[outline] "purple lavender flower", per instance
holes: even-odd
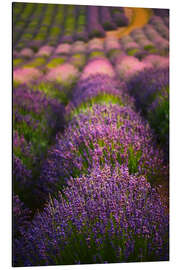
[[[141,72],[137,75],[133,77],[132,78],[129,82],[128,85],[129,92],[135,96],[138,106],[140,106],[144,110],[148,110],[148,106],[152,104],[152,102],[161,89],[169,85],[169,68],[160,69],[156,68],[150,68],[152,69]]]
[[[155,49],[154,45],[152,41],[148,40],[144,33],[142,29],[138,28],[140,29],[135,29],[135,30],[131,32],[131,35],[134,39],[140,46],[146,50],[150,50],[151,51]]]
[[[169,50],[169,44],[168,40],[167,40],[160,35],[150,24],[146,24],[148,25],[145,25],[143,29],[145,34],[149,40],[151,40],[159,50],[165,50],[165,52],[168,52]]]
[[[143,63],[148,63],[152,64],[154,68],[169,68],[169,57],[162,56],[158,55],[154,55],[152,54],[147,56],[143,59]]]
[[[53,53],[51,52],[55,49],[51,46],[45,45],[46,46],[42,46],[41,49],[40,47],[37,53],[36,52],[36,56],[44,56],[48,57]]]
[[[127,167],[116,165],[113,170],[107,166],[101,170],[98,166],[94,167],[90,175],[74,179],[68,180],[68,187],[63,190],[63,195],[59,193],[58,198],[53,200],[51,199],[42,213],[37,214],[27,232],[25,231],[18,249],[20,255],[17,261],[17,266],[49,265],[64,264],[118,262],[155,261],[168,260],[168,216],[158,194],[142,176],[138,177],[129,174]]]
[[[142,71],[143,71],[152,67],[152,64],[148,62],[143,62],[139,61],[136,57],[132,56],[126,56],[120,55],[116,60],[116,70],[118,74],[121,79],[128,82],[130,79]]]
[[[81,79],[85,79],[89,77],[90,76],[97,74],[105,74],[113,78],[115,75],[115,73],[112,65],[111,64],[108,59],[104,58],[102,59],[97,59],[90,61],[89,62],[85,67],[81,75]]]
[[[24,206],[24,203],[21,202],[18,195],[13,195],[13,230],[13,239],[16,238],[17,238],[20,236],[22,229],[26,229],[30,222],[31,212],[31,211]]]
[[[104,30],[99,22],[99,20],[98,11],[99,7],[93,6],[88,6],[87,16],[88,24],[88,32],[89,38],[98,37],[104,37],[105,35],[105,34]]]
[[[72,119],[62,136],[59,134],[56,139],[56,143],[49,151],[47,159],[43,166],[40,183],[40,190],[46,194],[55,192],[65,184],[68,178],[72,176],[75,177],[80,175],[89,173],[93,167],[98,166],[102,167],[108,164],[113,167],[118,163],[127,165],[131,173],[146,174],[150,182],[154,182],[158,178],[165,178],[167,173],[167,169],[163,164],[163,154],[155,144],[153,136],[147,123],[143,122],[138,114],[130,108],[117,105],[95,105]]]
[[[69,44],[63,43],[65,44],[59,44],[56,48],[54,53],[57,54],[69,54],[71,49],[71,45]]]
[[[106,52],[110,52],[112,50],[117,50],[115,49],[119,50],[121,47],[119,42],[117,38],[113,37],[107,37],[104,41],[104,45]]]
[[[24,86],[13,90],[13,126],[14,130],[13,151],[14,155],[13,164],[13,177],[14,191],[22,197],[25,198],[31,196],[32,189],[35,189],[35,183],[40,169],[41,163],[44,159],[47,147],[51,142],[53,135],[58,131],[63,129],[64,121],[63,106],[57,101],[55,99],[47,98],[44,93],[38,91],[33,91]],[[32,201],[32,198],[29,200]]]
[[[79,80],[79,81],[73,91],[71,101],[66,108],[66,114],[71,114],[87,108],[87,106],[93,106],[94,103],[107,103],[105,104],[114,103],[120,104],[123,106],[128,106],[126,105],[133,107],[134,102],[132,98],[127,94],[127,90],[126,86],[124,82],[120,82],[114,79],[113,79],[107,75],[101,74],[97,74],[99,75],[93,75],[83,80]]]
[[[146,71],[142,72],[135,76],[129,81],[128,86],[129,91],[135,98],[137,107],[142,111],[145,117],[149,120],[152,127],[156,133],[158,142],[162,145],[165,155],[166,162],[169,158],[169,91],[169,67],[164,68],[153,68]],[[163,65],[164,67],[164,59],[163,61]],[[159,62],[158,65],[162,65]],[[165,64],[167,64],[166,60]]]
[[[51,69],[44,77],[43,80],[49,82],[57,82],[63,85],[67,85],[71,84],[76,81],[79,76],[79,72],[77,68],[72,65],[68,63],[64,63],[66,64],[63,64]]]
[[[152,16],[149,22],[149,24],[153,25],[160,35],[166,39],[169,40],[169,29],[164,23],[163,19],[161,17],[157,16]]]
[[[28,83],[41,77],[42,75],[41,71],[37,70],[39,69],[33,68],[21,68],[14,70],[13,75],[13,81],[19,84]]]
[[[13,204],[12,215],[13,226],[12,230],[13,230],[12,244],[13,252],[12,250],[13,260],[13,265],[16,265],[18,262],[19,253],[17,253],[21,250],[19,248],[21,241],[21,232],[24,233],[27,229],[30,224],[31,216],[32,215],[31,211],[27,208],[25,207],[24,203],[21,202],[18,195],[13,195],[13,201],[12,199]]]
[[[72,54],[79,53],[86,53],[86,48],[87,46],[85,42],[81,41],[77,41],[73,43],[71,48],[71,52]]]
[[[104,47],[103,46],[103,42],[97,38],[95,38],[91,39],[88,43],[88,51],[89,53],[93,51],[103,51]]]
[[[19,54],[19,55],[23,57],[30,58],[34,56],[34,53],[32,49],[28,48],[24,48],[24,50],[23,48]]]
[[[127,52],[131,51],[132,50],[138,51],[140,48],[140,47],[137,42],[134,41],[130,35],[126,36],[125,36],[120,39],[120,43],[123,49]]]

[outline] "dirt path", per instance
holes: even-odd
[[[146,24],[147,24],[152,13],[151,9],[143,8],[125,8],[125,13],[128,18],[129,18],[130,22],[130,24],[126,27],[120,27],[116,30],[110,31],[106,31],[106,37],[115,37],[120,38],[126,35],[127,35],[133,30],[137,28],[142,27]],[[104,39],[105,38],[101,38],[102,42]]]

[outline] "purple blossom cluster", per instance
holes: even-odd
[[[147,63],[152,64],[153,67],[156,68],[169,68],[169,58],[170,57],[157,55],[151,54],[143,58],[143,63]]]
[[[128,166],[130,173],[136,173],[147,176],[150,182],[156,181],[155,179],[167,178],[167,168],[163,164],[163,154],[154,142],[152,134],[148,124],[142,121],[141,117],[129,107],[124,107],[117,105],[102,105],[96,104],[91,108],[87,109],[84,113],[81,113],[73,118],[65,130],[63,136],[60,133],[56,138],[56,143],[49,151],[47,159],[43,166],[40,183],[41,187],[40,190],[46,194],[55,192],[65,184],[71,176],[76,177],[80,175],[88,173],[97,165],[103,168],[106,164],[113,168],[116,164],[123,164]]]
[[[135,96],[138,106],[139,106],[145,110],[149,111],[149,106],[151,106],[152,102],[155,98],[155,97],[164,87],[169,86],[169,69],[170,68],[166,67],[162,69],[160,68],[151,68],[150,70],[146,70],[133,77],[132,78],[129,82],[128,84],[128,88],[129,92]]]
[[[120,50],[121,48],[120,44],[117,38],[113,37],[107,37],[106,39],[105,37],[104,43],[105,51],[108,53],[113,50]]]
[[[152,16],[149,23],[153,25],[154,27],[162,36],[163,37],[168,40],[169,40],[169,29],[165,24],[162,18],[158,16]]]
[[[13,201],[12,199],[13,207],[13,234],[14,238],[18,238],[23,230],[28,227],[28,226],[30,222],[31,212],[29,209],[25,208],[24,204],[20,200],[18,195],[13,195]]]
[[[49,57],[51,55],[54,48],[51,46],[45,45],[47,46],[44,46],[40,47],[37,53],[36,52],[36,56],[44,56]]]
[[[19,252],[19,262],[23,261],[23,266],[32,266],[66,264],[99,263],[126,262],[168,260],[168,216],[158,194],[155,189],[151,187],[144,177],[130,175],[126,166],[122,166],[116,165],[113,170],[107,164],[103,170],[95,166],[89,175],[69,180],[68,187],[63,190],[63,196],[60,192],[56,200],[51,199],[42,213],[37,214],[27,232],[24,233],[24,238],[17,248]]]
[[[64,107],[56,100],[48,97],[40,91],[34,91],[24,86],[22,86],[13,90],[13,127],[14,131],[13,146],[13,183],[16,194],[20,195],[26,200],[31,200],[32,189],[35,189],[35,184],[41,165],[41,163],[45,157],[45,155],[47,148],[50,144],[52,139],[56,132],[63,129],[64,123]]]
[[[144,33],[142,29],[135,29],[135,30],[131,32],[131,38],[132,36],[134,40],[143,48],[147,50],[151,50],[154,49],[154,45],[152,41],[148,40]]]
[[[24,192],[24,190],[28,189],[30,185],[30,181],[32,181],[32,169],[30,165],[29,167],[29,162],[31,162],[34,166],[36,162],[36,159],[32,152],[32,144],[27,142],[22,134],[21,137],[16,130],[13,134],[13,189],[17,194]]]
[[[79,53],[86,53],[86,51],[87,43],[86,43],[82,41],[77,41],[75,42],[74,42],[72,46],[71,51],[72,54]]]
[[[85,79],[93,75],[102,74],[107,75],[112,78],[116,77],[115,76],[115,73],[112,65],[108,59],[106,58],[97,58],[88,62],[84,69],[83,70],[80,79]]]
[[[120,43],[125,51],[127,52],[131,50],[138,50],[140,47],[133,39],[130,35],[126,36],[125,36],[120,39]]]
[[[141,61],[137,58],[133,56],[130,56],[124,55],[123,54],[116,58],[115,68],[118,75],[120,79],[126,82],[127,82],[132,78],[139,74],[141,72],[147,69],[147,70],[151,68],[152,66],[153,65],[149,62]]]
[[[149,121],[152,127],[156,133],[158,142],[162,145],[165,155],[165,160],[168,161],[169,159],[169,67],[167,67],[167,63],[163,58],[162,65],[158,63],[160,67],[156,67],[145,71],[140,73],[136,76],[135,76],[129,81],[128,86],[129,91],[135,98],[137,107],[142,111],[144,115]],[[159,56],[159,62],[161,60]]]
[[[49,98],[42,92],[37,90],[35,91],[32,90],[25,85],[24,85],[13,90],[13,112],[15,117],[14,122],[15,120],[15,125],[19,122],[24,122],[32,128],[36,129],[41,120],[42,122],[44,117],[47,120],[43,122],[52,129],[56,128],[56,126],[62,127],[63,119],[63,107],[57,100],[50,98]],[[46,132],[45,128],[41,130],[45,132]],[[58,124],[57,121],[57,117],[58,119]],[[59,116],[61,116],[60,120]]]
[[[79,76],[79,72],[77,68],[71,64],[70,63],[67,63],[63,64],[51,69],[50,70],[44,77],[43,80],[49,82],[58,82],[59,84],[66,85],[70,85],[74,83],[77,79]]]
[[[32,215],[31,211],[27,208],[25,207],[24,203],[20,200],[18,195],[13,195],[12,202],[12,214],[13,220],[12,218],[13,226],[13,238],[12,247],[13,265],[15,265],[15,266],[19,263],[18,261],[20,249],[21,237],[29,226],[30,225],[31,215]]]
[[[22,84],[26,83],[26,84],[35,80],[41,77],[42,76],[42,72],[40,71],[36,68],[30,67],[32,68],[19,68],[14,70],[13,73],[13,81],[18,84]]]
[[[151,24],[148,24],[143,27],[143,30],[148,39],[152,41],[156,46],[159,50],[164,50],[166,52],[170,51],[169,50],[169,41],[162,37],[154,28]]]
[[[107,75],[101,74],[96,74],[98,75],[93,75],[83,80],[79,80],[75,88],[74,88],[71,100],[66,109],[66,113],[70,113],[70,114],[75,110],[82,108],[83,105],[88,107],[93,105],[95,103],[115,103],[119,104],[123,106],[128,106],[133,107],[134,102],[133,98],[128,95],[126,84],[123,82],[118,81],[114,79],[113,79]]]
[[[91,39],[88,43],[88,51],[89,53],[93,51],[102,51],[104,50],[103,43],[102,41],[97,38],[95,38]]]

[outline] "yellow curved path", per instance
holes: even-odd
[[[130,20],[130,24],[126,27],[120,27],[116,30],[110,31],[106,31],[106,37],[117,37],[118,39],[129,34],[130,34],[131,31],[137,28],[142,27],[146,24],[147,24],[152,13],[152,10],[147,8],[123,8],[125,9],[125,13],[129,19]],[[104,38],[101,39],[104,40]]]

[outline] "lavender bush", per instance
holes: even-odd
[[[95,104],[103,104],[103,103],[107,104],[111,103],[114,104],[118,104],[122,106],[131,106],[133,109],[134,101],[128,94],[126,85],[124,82],[120,82],[112,78],[107,75],[101,74],[96,74],[98,75],[93,75],[83,80],[79,80],[73,92],[72,96],[71,101],[66,108],[66,114],[74,115],[78,113],[83,110],[87,110],[87,108],[92,106]]]
[[[127,82],[136,75],[138,75],[140,72],[145,70],[146,69],[150,69],[152,66],[152,64],[148,62],[142,62],[138,60],[139,59],[133,56],[120,55],[116,60],[115,66],[117,74],[119,75],[120,79],[125,81]]]
[[[158,194],[142,176],[139,177],[130,175],[127,168],[116,165],[113,170],[107,166],[102,170],[98,167],[94,167],[90,175],[74,179],[68,180],[68,187],[63,190],[63,195],[59,193],[58,198],[50,201],[42,213],[37,214],[27,232],[25,230],[22,241],[23,245],[19,245],[19,258],[16,266],[22,266],[76,264],[124,262],[153,261],[159,261],[168,260],[168,216]]]
[[[133,94],[136,100],[137,107],[142,110],[143,114],[150,120],[151,125],[156,132],[158,141],[163,145],[165,153],[165,158],[168,159],[169,145],[169,68],[167,67],[162,69],[155,68],[145,71],[134,77],[129,81],[128,88],[131,94]]]
[[[107,58],[98,58],[97,56],[97,59],[93,59],[92,61],[89,61],[83,70],[82,74],[81,75],[80,79],[85,79],[89,77],[90,76],[97,74],[102,74],[107,75],[112,78],[115,77],[115,73],[113,67],[110,62]]]
[[[18,258],[20,254],[18,252],[20,251],[19,246],[21,242],[21,237],[27,229],[29,227],[32,213],[31,212],[28,208],[26,208],[17,195],[13,195],[12,204],[13,208],[12,211],[13,233],[12,252],[13,262],[13,266],[16,266],[18,263]]]
[[[91,108],[87,109],[84,113],[79,113],[79,115],[73,118],[66,129],[63,135],[59,134],[56,138],[56,143],[49,151],[47,159],[43,166],[39,188],[44,194],[53,193],[62,188],[62,187],[71,176],[76,177],[83,174],[87,174],[96,166],[104,167],[105,165],[109,165],[113,168],[116,164],[125,164],[129,169],[130,173],[136,173],[146,175],[151,183],[167,178],[167,169],[163,164],[163,154],[155,144],[151,131],[147,123],[143,122],[139,115],[130,108],[117,105],[95,105]]]
[[[13,82],[17,87],[17,85],[31,82],[41,77],[42,76],[42,72],[37,69],[38,68],[32,67],[30,68],[19,68],[13,71]]]
[[[45,157],[47,148],[51,143],[52,139],[56,132],[63,129],[64,121],[63,106],[59,102],[54,99],[48,98],[41,91],[33,91],[24,86],[14,89],[13,96],[13,127],[14,131],[13,150],[14,154],[13,171],[14,189],[16,193],[21,195],[26,200],[30,195],[37,179],[41,165],[41,163]]]

